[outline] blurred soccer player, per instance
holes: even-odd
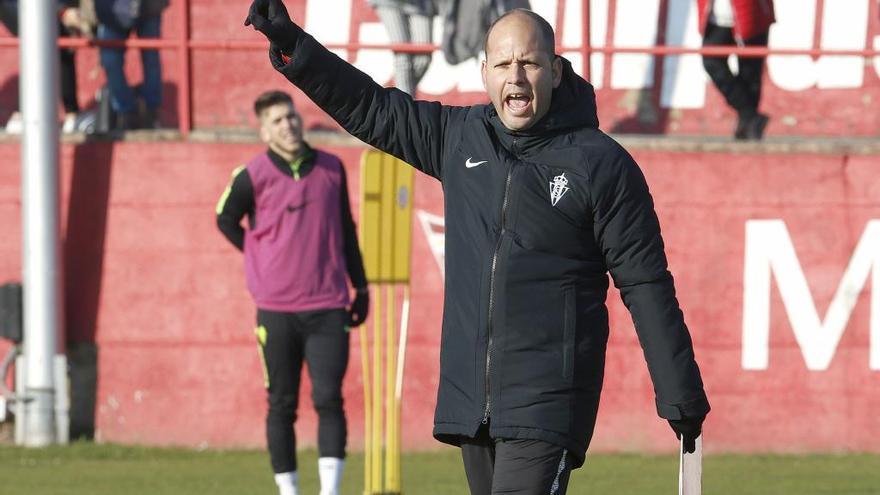
[[[349,357],[349,326],[358,326],[366,319],[369,303],[368,288],[349,203],[345,171],[338,157],[312,148],[303,139],[302,123],[289,94],[272,90],[260,96],[253,105],[260,124],[260,136],[269,148],[233,171],[231,183],[221,197],[216,209],[218,227],[230,242],[244,253],[247,285],[258,309],[256,334],[269,398],[266,431],[271,463],[281,495],[297,495],[296,441],[294,429],[303,361],[307,363],[312,386],[312,399],[319,418],[318,435],[320,495],[338,495],[344,462],[347,431],[341,388]],[[346,276],[357,293],[347,312],[350,296]],[[245,230],[240,223],[247,215],[249,227]]]
[[[330,52],[291,21],[281,0],[254,0],[247,20],[271,40],[270,57],[274,66],[356,137],[401,159],[444,183],[446,222],[446,284],[439,385],[433,434],[441,441],[460,446],[471,494],[565,494],[571,469],[583,464],[595,422],[603,379],[609,317],[605,304],[609,270],[635,323],[654,385],[657,411],[692,450],[709,407],[687,327],[677,301],[651,196],[639,166],[621,146],[599,130],[593,87],[574,73],[569,62],[555,54],[553,28],[534,12],[516,9],[499,18],[488,31],[482,76],[491,104],[459,108],[416,100],[395,88],[384,88]]]

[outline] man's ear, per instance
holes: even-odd
[[[268,144],[270,140],[270,136],[268,131],[264,125],[260,125],[259,129],[259,133],[261,141],[264,143]]]
[[[487,69],[488,71],[487,62],[485,58],[484,58],[481,63],[481,75],[483,86],[486,91],[488,91],[487,78]]]
[[[553,79],[553,89],[557,88],[561,82],[561,80],[563,69],[563,65],[562,60],[559,56],[555,56],[551,66],[552,75]]]

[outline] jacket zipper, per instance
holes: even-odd
[[[507,174],[501,212],[501,230],[493,254],[490,275],[490,287],[488,307],[488,322],[487,320],[488,336],[485,372],[485,406],[484,413],[481,424],[488,424],[491,403],[490,396],[490,371],[491,355],[493,344],[492,326],[494,298],[495,274],[499,252],[503,238],[506,232],[505,226],[506,210],[508,203],[509,190],[512,176],[513,164],[511,164]],[[516,140],[514,139],[513,145],[515,150]]]

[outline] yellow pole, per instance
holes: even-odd
[[[394,428],[395,428],[393,448],[395,449],[395,463],[394,470],[397,483],[398,493],[402,493],[401,468],[401,431],[402,427],[401,420],[403,374],[405,363],[406,351],[408,336],[408,327],[410,303],[410,289],[408,283],[403,284],[403,300],[400,319],[401,321],[398,336],[399,341],[396,368],[394,399],[394,415],[395,419]]]
[[[371,443],[371,397],[370,374],[368,342],[368,332],[366,328],[362,327],[359,334],[360,341],[362,368],[362,375],[364,394],[364,412],[365,418],[364,441],[364,452],[365,456],[364,471],[364,494],[367,495],[371,494]],[[374,300],[373,305],[373,313],[375,319],[378,309]]]
[[[368,347],[369,331],[365,324],[360,329],[362,372],[364,395],[364,414],[365,418],[364,439],[364,480],[363,495],[372,495],[372,464],[371,460],[372,436],[372,401],[370,381],[369,351]],[[366,192],[368,188],[367,176],[368,162],[367,157],[369,156],[365,151],[361,158],[360,176],[361,198],[359,204],[358,218],[360,219],[358,236],[365,247],[368,245],[364,219],[366,218]],[[374,321],[377,317],[378,305],[374,298],[372,310]],[[369,258],[365,256],[366,268],[370,267]]]
[[[394,402],[396,370],[396,345],[395,330],[396,326],[395,309],[395,288],[394,284],[387,284],[387,293],[385,357],[386,361],[385,415],[385,458],[384,469],[386,493],[394,494],[399,493],[399,484],[394,474],[396,461],[394,445],[395,445],[396,420],[394,412]]]
[[[382,493],[382,440],[381,436],[382,420],[382,410],[381,353],[382,344],[381,325],[381,306],[380,302],[383,283],[378,286],[375,294],[377,314],[374,315],[373,349],[372,377],[373,381],[372,412],[372,493]]]
[[[364,383],[365,433],[365,495],[387,495],[400,493],[400,432],[402,371],[406,342],[406,323],[402,321],[398,332],[395,304],[401,287],[397,284],[409,281],[411,241],[410,236],[412,200],[412,170],[392,157],[377,151],[368,151],[362,154],[360,220],[365,266],[369,280],[376,288],[373,292],[373,321],[371,329],[364,328],[361,349]],[[409,300],[408,287],[403,286],[404,302],[400,319],[406,319]]]

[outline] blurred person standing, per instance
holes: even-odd
[[[59,48],[59,64],[60,94],[65,113],[65,117],[62,124],[62,132],[69,133],[78,131],[81,123],[80,114],[81,109],[77,97],[77,77],[75,59],[75,50],[68,48]],[[92,37],[95,22],[91,22],[82,13],[79,0],[63,0],[58,2],[57,12],[59,36],[79,36]],[[18,36],[18,0],[0,0],[0,21],[14,36]],[[13,134],[19,134],[23,131],[20,111],[15,111],[10,118],[6,125],[6,132]],[[81,3],[85,3],[92,0],[85,0]]]
[[[776,21],[772,0],[697,0],[700,18],[699,26],[703,35],[703,46],[723,46],[727,45],[765,47],[768,45],[769,27]],[[762,140],[769,117],[759,111],[764,63],[766,57],[737,57],[738,65],[738,74],[733,74],[729,65],[727,56],[703,56],[703,63],[705,70],[730,107],[737,112],[738,118],[734,136],[738,140]]]
[[[479,57],[484,47],[485,34],[492,23],[506,12],[517,8],[526,9],[531,9],[529,0],[438,0],[438,8],[443,24],[443,37],[441,46],[446,60],[450,65],[456,65],[472,58]]]
[[[269,148],[235,170],[216,208],[218,227],[227,239],[244,254],[247,286],[257,306],[257,338],[268,393],[267,440],[273,470],[280,495],[298,494],[295,423],[302,365],[307,362],[312,386],[312,399],[319,418],[318,440],[321,495],[337,495],[344,465],[347,429],[341,388],[349,357],[349,327],[362,324],[367,316],[370,297],[350,207],[345,172],[339,157],[311,148],[303,139],[302,121],[288,93],[272,91],[260,95],[254,103],[261,139]],[[351,303],[346,277],[357,294]],[[248,217],[249,229],[241,227],[242,218]]]
[[[126,130],[158,127],[158,112],[162,98],[162,83],[160,57],[157,49],[140,49],[143,72],[143,83],[137,96],[128,82],[124,70],[126,48],[100,47],[100,59],[106,75],[112,109],[117,116],[117,127]],[[93,0],[98,21],[97,38],[101,40],[125,40],[134,32],[140,38],[159,38],[161,34],[161,13],[169,4],[169,0]],[[138,97],[143,101],[143,109],[139,104]]]
[[[433,0],[368,0],[383,23],[392,43],[411,43],[430,44],[432,40],[432,23],[435,12]],[[395,86],[414,97],[419,82],[422,78],[430,65],[431,53],[417,54],[394,52]]]
[[[62,125],[62,132],[69,133],[79,131],[82,118],[81,109],[77,99],[77,77],[75,59],[75,50],[68,48],[59,48],[60,68],[60,79],[61,97],[65,112],[65,118]],[[66,0],[59,3],[59,35],[72,37],[79,36],[93,38],[96,20],[84,14],[84,8],[93,0]]]

